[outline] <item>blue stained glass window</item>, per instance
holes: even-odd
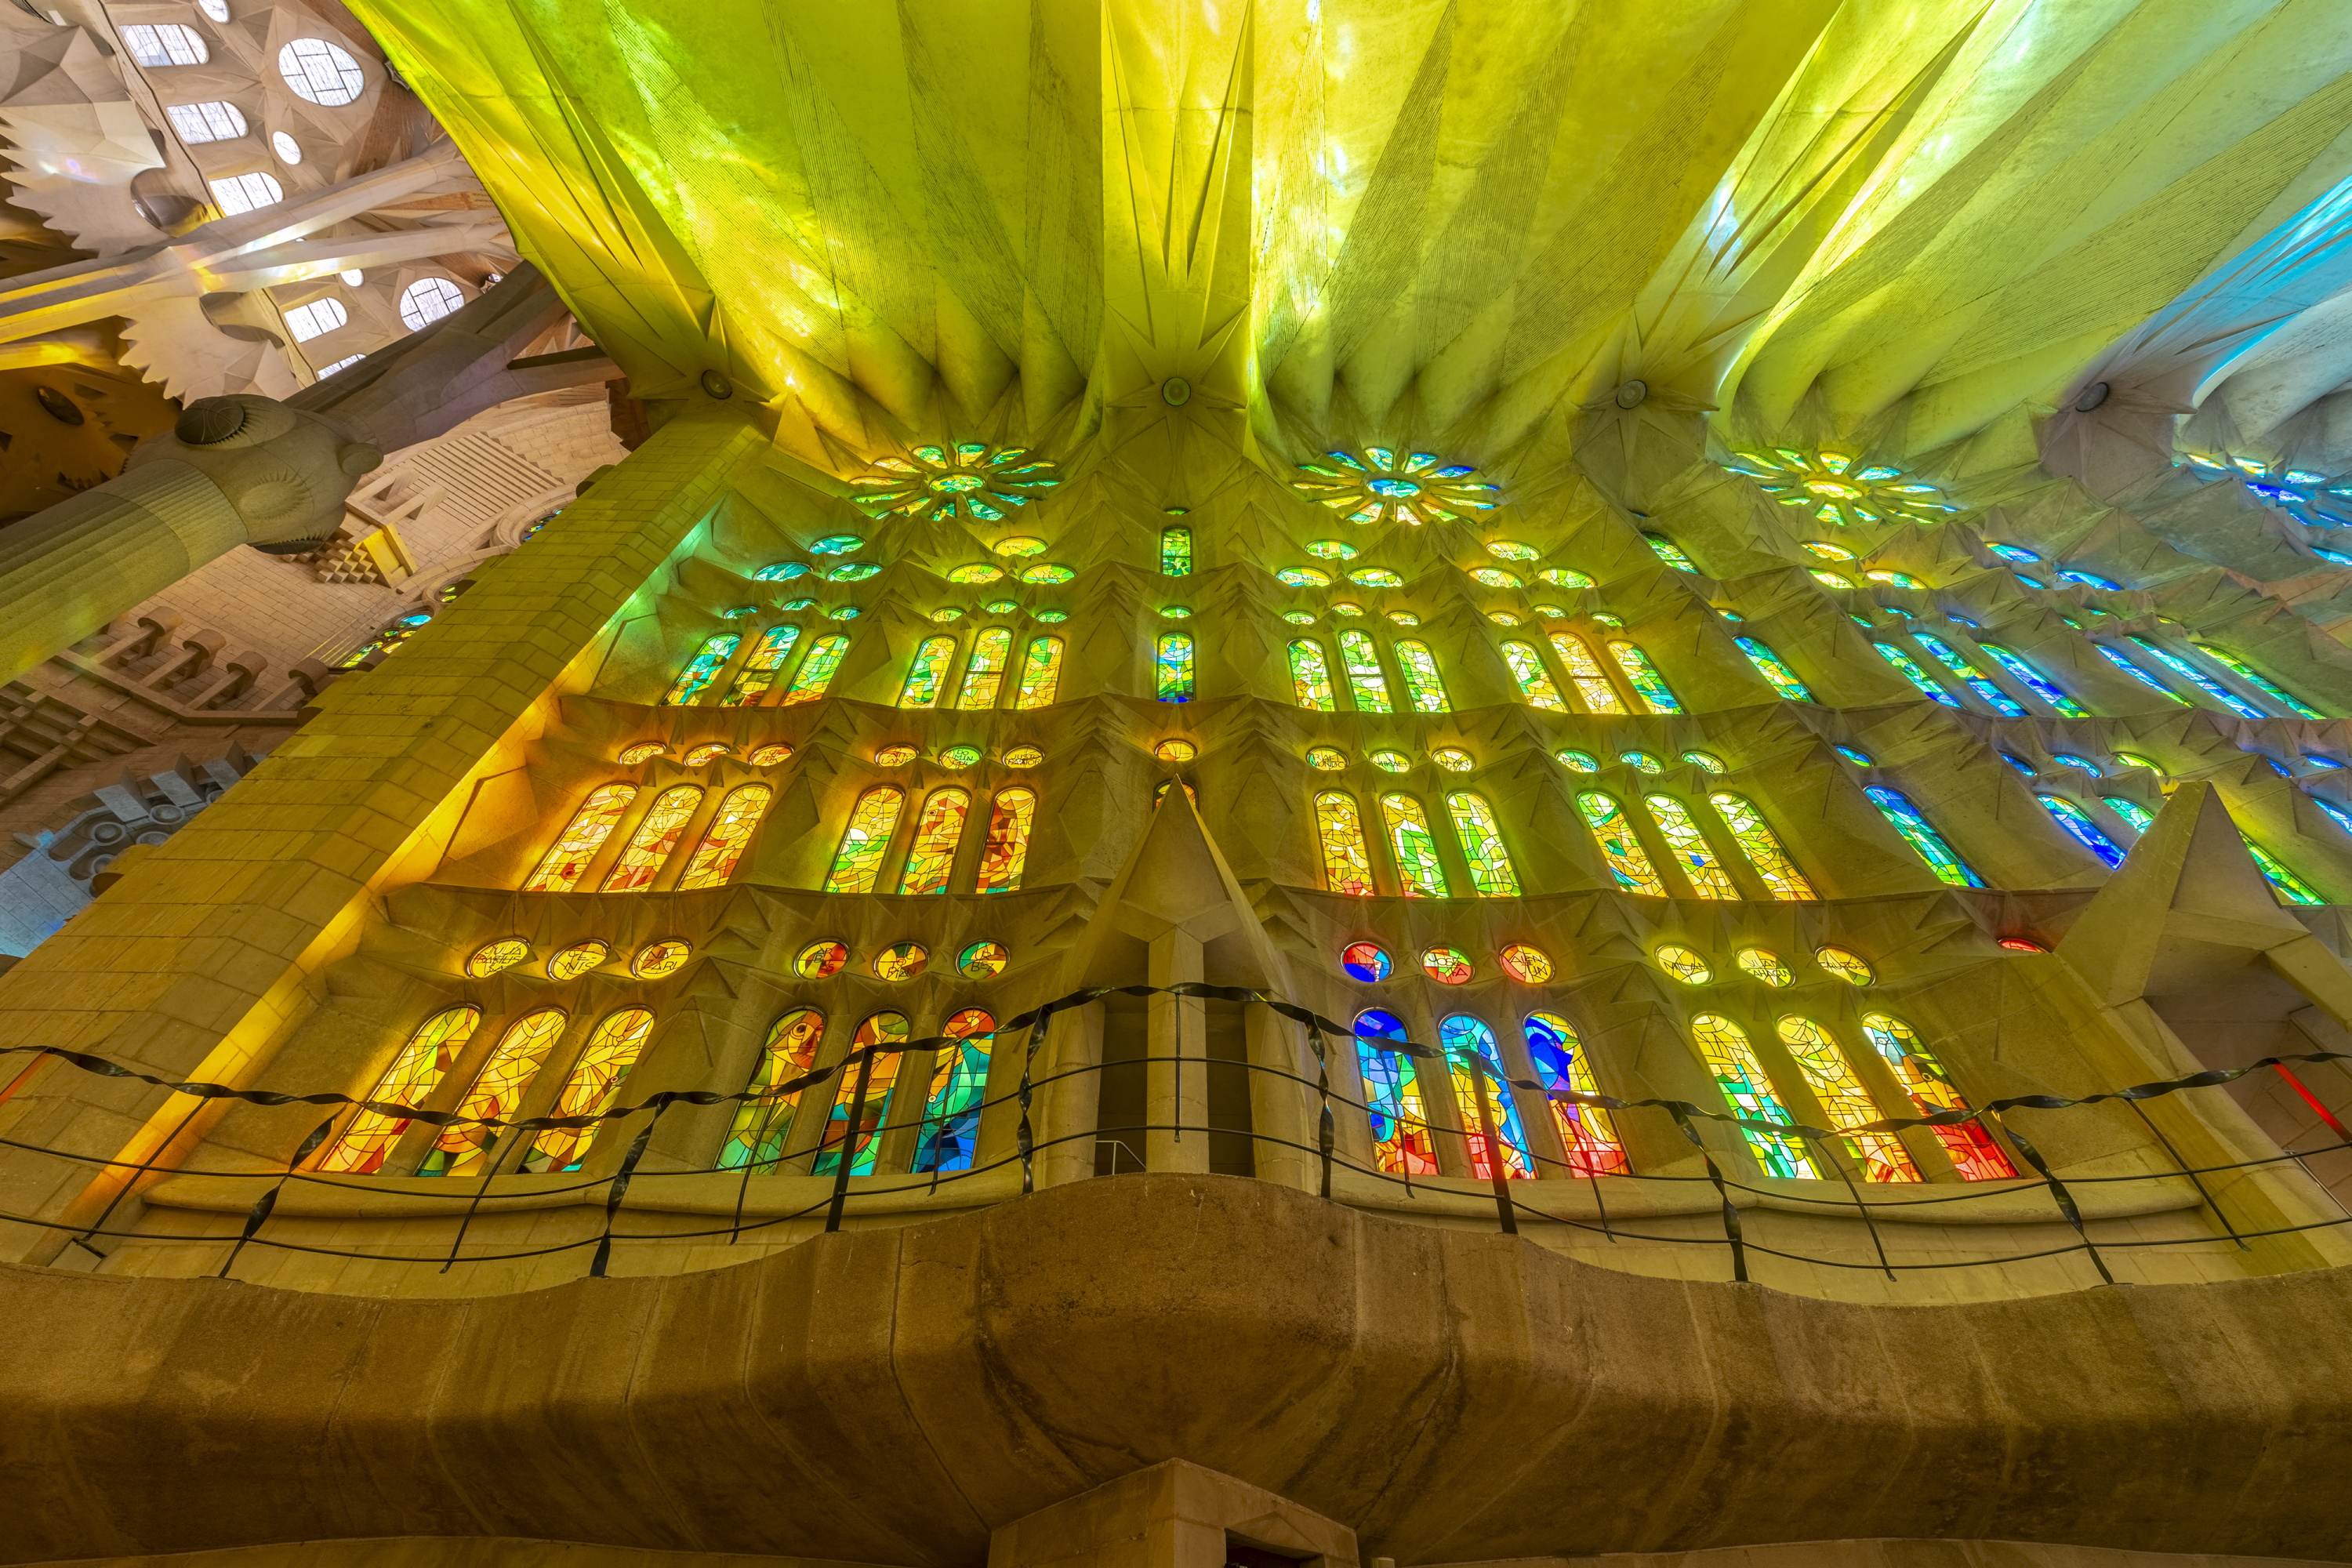
[[[2108,591],[2119,591],[2122,585],[2090,573],[2072,570],[2062,570],[2058,574],[2062,579],[2092,588]]]
[[[1865,767],[1874,766],[1874,762],[1868,754],[1856,748],[1838,743],[1835,748],[1846,760],[1859,766]]]
[[[2314,794],[2308,798],[2337,826],[2352,834],[2352,811]]]
[[[1891,824],[1929,866],[1941,881],[1957,887],[1983,888],[1987,884],[1958,857],[1910,801],[1899,792],[1880,785],[1865,786],[1866,793]]]
[[[2039,770],[2032,764],[2012,754],[2003,752],[1999,753],[2001,759],[2019,772],[2030,778],[2037,776]]]
[[[2075,718],[2091,717],[2087,709],[2042,676],[2015,653],[2004,647],[1979,641],[1979,646],[1983,652],[2063,716]]]
[[[2189,706],[2188,700],[2180,696],[2115,648],[2105,644],[2094,642],[2092,646],[2103,657],[2118,668],[2178,705]]]
[[[2023,718],[2025,710],[1948,644],[1924,630],[1915,634],[1916,639],[1929,654],[1959,679],[1997,713],[2005,718]]]
[[[1772,649],[1755,637],[1740,637],[1734,640],[1779,696],[1792,700],[1813,701],[1812,694]]]
[[[2037,798],[2065,830],[2111,868],[2121,865],[2126,852],[2109,837],[2088,815],[2072,801],[2053,795],[2038,795]]]
[[[1946,706],[1958,709],[1962,706],[1957,698],[1945,689],[1906,652],[1895,645],[1874,642],[1874,647],[1924,695]]]
[[[1431,1174],[1439,1171],[1427,1119],[1426,1101],[1412,1057],[1360,1043],[1356,1052],[1362,1079],[1376,1164],[1384,1173]],[[1359,1041],[1406,1042],[1408,1033],[1401,1018],[1383,1009],[1367,1009],[1355,1019],[1354,1033]]]
[[[1503,1173],[1508,1179],[1528,1179],[1534,1174],[1523,1123],[1505,1081],[1496,1035],[1483,1021],[1466,1015],[1454,1015],[1441,1021],[1440,1034],[1454,1088],[1474,1175],[1489,1181],[1495,1173],[1479,1110],[1482,1097],[1493,1117],[1501,1151]],[[1479,1073],[1474,1060],[1487,1069]]]
[[[2130,640],[2168,669],[2241,716],[2249,719],[2260,719],[2267,717],[2261,709],[2225,688],[2189,662],[2144,637],[2133,636]]]
[[[1193,658],[1193,638],[1188,633],[1167,633],[1159,637],[1156,649],[1157,695],[1159,700],[1169,702],[1187,702],[1192,699],[1194,689]]]

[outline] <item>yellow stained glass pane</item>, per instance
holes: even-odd
[[[1744,797],[1727,792],[1714,792],[1708,798],[1753,868],[1778,900],[1816,900],[1820,896],[1794,863],[1757,807]]]
[[[1330,711],[1336,709],[1335,693],[1322,644],[1311,639],[1300,639],[1290,642],[1287,647],[1287,660],[1294,689],[1295,700],[1299,707],[1318,711]]]
[[[997,791],[992,802],[991,816],[975,890],[982,894],[1018,890],[1024,871],[1036,800],[1035,793],[1021,785]]]
[[[1568,632],[1554,633],[1549,639],[1586,711],[1598,714],[1618,714],[1629,711],[1601,665],[1582,639]]]
[[[1875,1183],[1917,1182],[1920,1178],[1913,1162],[1894,1132],[1851,1131],[1859,1126],[1883,1118],[1834,1039],[1815,1021],[1791,1015],[1779,1020],[1778,1033],[1833,1126],[1843,1133],[1848,1153],[1863,1166],[1867,1180]]]
[[[542,1009],[525,1016],[509,1027],[456,1111],[464,1120],[442,1130],[417,1173],[425,1176],[438,1176],[468,1170],[495,1150],[501,1130],[475,1124],[484,1121],[513,1118],[528,1083],[565,1029],[566,1016],[561,1009]]]
[[[1010,656],[1013,635],[1008,627],[992,626],[983,629],[975,639],[955,706],[969,710],[994,707]]]
[[[831,635],[816,639],[803,658],[779,705],[793,705],[818,700],[822,697],[850,647],[847,636]]]
[[[858,1099],[860,1063],[846,1059],[835,1082],[835,1100],[813,1167],[816,1174],[836,1172],[845,1145],[853,1175],[872,1173],[880,1142],[875,1134],[885,1123],[903,1052],[877,1049],[866,1072],[866,1097]],[[905,1016],[895,1011],[872,1015],[861,1024],[852,1040],[852,1053],[871,1047],[895,1045],[909,1037],[909,1025]]]
[[[525,883],[522,891],[571,892],[637,793],[635,784],[608,784],[592,792]]]
[[[1522,891],[1493,810],[1482,796],[1467,792],[1453,792],[1446,796],[1447,806],[1478,895],[1490,898],[1518,897]]]
[[[632,971],[640,979],[655,979],[665,977],[683,967],[691,956],[691,944],[682,940],[669,939],[651,943],[640,949],[632,961]]]
[[[1339,791],[1326,791],[1315,795],[1314,804],[1328,890],[1367,898],[1374,893],[1360,810],[1354,796]]]
[[[588,973],[602,965],[610,955],[610,945],[600,940],[591,940],[565,947],[550,957],[546,971],[550,980],[567,982]]]
[[[740,1101],[716,1164],[722,1169],[750,1168],[761,1174],[773,1170],[790,1129],[801,1090],[780,1092],[778,1088],[811,1072],[824,1034],[824,1016],[814,1009],[802,1008],[786,1013],[772,1026],[745,1090],[751,1097]]]
[[[738,786],[722,799],[677,886],[684,891],[722,885],[730,879],[773,794],[771,787],[761,783]]]
[[[641,890],[649,885],[674,848],[704,794],[699,786],[680,784],[664,791],[654,800],[604,883],[603,891],[613,893]]]
[[[903,792],[892,786],[879,786],[867,790],[856,803],[824,885],[828,893],[871,893],[905,799]]]
[[[1667,890],[1654,869],[1624,812],[1613,797],[1601,791],[1585,791],[1575,796],[1575,805],[1590,828],[1615,880],[1623,890],[1649,897],[1667,898]]]
[[[509,937],[485,944],[469,956],[465,966],[466,973],[472,978],[486,978],[522,962],[530,956],[530,943],[520,937]]]
[[[1021,710],[1049,706],[1055,700],[1065,649],[1064,642],[1056,637],[1040,637],[1033,639],[1029,645],[1013,706]]]
[[[1404,676],[1405,687],[1416,711],[1426,713],[1450,712],[1450,703],[1433,655],[1425,644],[1412,639],[1400,639],[1392,647]]]
[[[1692,1038],[1735,1115],[1787,1126],[1795,1122],[1779,1099],[1744,1032],[1729,1017],[1705,1013],[1692,1018]],[[1742,1136],[1769,1175],[1815,1180],[1819,1176],[1799,1136],[1743,1126]]]
[[[1566,712],[1567,707],[1534,645],[1511,639],[1500,644],[1500,651],[1528,703],[1538,709]]]
[[[1424,809],[1415,798],[1398,792],[1381,795],[1380,803],[1404,897],[1452,897]]]
[[[969,810],[970,794],[961,788],[950,787],[934,790],[923,805],[898,890],[902,895],[937,894],[945,892]]]
[[[1668,844],[1673,847],[1675,861],[1689,880],[1696,894],[1704,900],[1736,900],[1740,895],[1687,809],[1673,796],[1654,793],[1643,797]]]
[[[897,704],[903,709],[928,709],[935,706],[943,691],[956,646],[956,639],[947,637],[925,638],[917,647]]]
[[[481,1017],[478,1008],[461,1005],[433,1016],[415,1030],[364,1100],[420,1110],[471,1038]],[[380,1171],[411,1119],[362,1109],[320,1158],[319,1171],[365,1175]]]
[[[619,1086],[638,1058],[654,1024],[654,1014],[640,1007],[615,1012],[601,1021],[573,1066],[548,1116],[563,1118],[600,1116],[610,1108]],[[521,1160],[525,1172],[563,1172],[578,1169],[600,1129],[593,1125],[575,1129],[551,1128],[540,1131]]]

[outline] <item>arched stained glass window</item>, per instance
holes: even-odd
[[[854,1053],[869,1047],[887,1047],[904,1042],[909,1036],[908,1020],[898,1012],[879,1012],[861,1022],[836,1078],[834,1100],[814,1165],[814,1174],[831,1174],[838,1170],[845,1147],[852,1174],[871,1174],[878,1151],[877,1131],[885,1124],[903,1053],[887,1049],[876,1050],[866,1073],[866,1095],[861,1101],[857,1094],[861,1066]]]
[[[1874,642],[1873,647],[1924,695],[1943,705],[1956,709],[1963,707],[1959,700],[1948,691],[1899,646],[1884,642]]]
[[[1493,811],[1483,796],[1468,792],[1451,792],[1445,799],[1477,893],[1484,898],[1519,897],[1521,889]]]
[[[647,887],[677,845],[685,827],[699,804],[704,791],[697,785],[678,784],[665,790],[655,798],[602,888],[607,893],[638,891]]]
[[[905,799],[902,790],[885,785],[868,789],[856,801],[830,869],[824,890],[835,893],[872,893],[882,860],[895,829]]]
[[[1565,631],[1552,634],[1549,639],[1587,712],[1598,714],[1613,714],[1628,712],[1627,707],[1607,677],[1602,667],[1581,639]]]
[[[601,1021],[572,1068],[559,1096],[546,1115],[562,1118],[599,1116],[609,1109],[620,1086],[640,1055],[654,1024],[654,1014],[641,1007],[616,1011]],[[578,1170],[599,1130],[593,1125],[576,1129],[552,1128],[540,1131],[521,1159],[521,1168],[530,1173]]]
[[[1189,527],[1172,526],[1161,530],[1160,543],[1160,558],[1161,574],[1178,578],[1191,574],[1192,563],[1192,532]]]
[[[1674,858],[1699,898],[1712,900],[1736,900],[1741,895],[1688,810],[1675,798],[1660,793],[1643,796],[1661,831],[1674,851]]]
[[[2025,710],[1985,674],[1950,645],[1931,634],[1922,631],[1913,633],[1916,642],[2000,716],[2007,718],[2026,717]]]
[[[1906,1023],[1888,1014],[1867,1014],[1861,1022],[1866,1038],[1898,1075],[1916,1111],[1927,1116],[1970,1110],[1937,1058]],[[2014,1179],[2019,1173],[1982,1124],[1971,1121],[1930,1128],[1964,1181]]]
[[[442,1129],[417,1172],[420,1176],[438,1176],[467,1170],[495,1149],[500,1131],[478,1124],[482,1121],[514,1118],[525,1089],[564,1030],[567,1016],[560,1009],[549,1008],[529,1013],[508,1028],[456,1110],[461,1121]]]
[[[1623,810],[1613,797],[1602,792],[1590,791],[1578,793],[1574,804],[1592,833],[1617,883],[1623,890],[1649,897],[1667,898],[1667,890],[1650,861]]]
[[[1642,649],[1630,642],[1612,641],[1606,646],[1649,712],[1655,714],[1676,714],[1683,711],[1682,706],[1655,667]]]
[[[788,660],[799,638],[801,627],[786,624],[766,629],[740,668],[728,692],[721,698],[721,707],[750,706],[772,687],[778,672]]]
[[[1328,711],[1336,710],[1335,694],[1324,650],[1319,643],[1310,639],[1297,639],[1287,644],[1287,659],[1297,705],[1308,710]]]
[[[2091,716],[2089,710],[2045,678],[2025,660],[2006,647],[1979,640],[1978,645],[1982,651],[2062,716],[2072,718],[2086,718]]]
[[[1440,1035],[1462,1121],[1473,1173],[1479,1179],[1491,1180],[1496,1172],[1479,1111],[1482,1096],[1493,1118],[1506,1179],[1531,1179],[1534,1173],[1523,1123],[1505,1082],[1496,1039],[1491,1029],[1476,1017],[1456,1014],[1441,1021]],[[1482,1062],[1487,1071],[1477,1070]]]
[[[1032,639],[1027,649],[1015,696],[1014,707],[1018,710],[1031,710],[1050,706],[1055,700],[1066,646],[1059,637],[1039,637]]]
[[[969,792],[956,786],[934,790],[923,805],[898,890],[902,896],[944,893],[969,812]]]
[[[1357,711],[1388,713],[1393,709],[1375,642],[1366,632],[1345,629],[1339,635],[1349,682]]]
[[[2066,832],[2092,851],[2103,863],[2111,868],[2120,866],[2126,853],[2076,804],[2061,796],[2044,794],[2036,797]]]
[[[481,1017],[478,1008],[460,1005],[432,1016],[415,1031],[365,1099],[377,1103],[421,1109],[472,1037]],[[363,1109],[355,1115],[320,1159],[316,1169],[334,1173],[372,1174],[380,1171],[412,1119]]]
[[[1986,884],[1957,855],[1912,803],[1898,791],[1873,784],[1864,791],[1890,823],[1928,865],[1940,880],[1956,887],[1982,888]]]
[[[1194,640],[1189,633],[1164,633],[1157,639],[1155,659],[1157,700],[1168,702],[1184,702],[1192,700],[1194,693]]]
[[[1339,791],[1325,791],[1313,797],[1328,890],[1367,898],[1374,893],[1360,810],[1354,796]]]
[[[2196,644],[2199,650],[2296,716],[2307,719],[2323,719],[2325,715],[2258,672],[2237,657],[2211,645]]]
[[[1389,793],[1379,799],[1398,869],[1403,897],[1452,897],[1424,809],[1415,798],[1400,793]]]
[[[1567,706],[1533,645],[1512,639],[1500,644],[1500,651],[1528,702],[1538,709],[1555,711],[1567,711]]]
[[[1380,1008],[1361,1012],[1355,1020],[1356,1053],[1363,1083],[1376,1166],[1383,1173],[1394,1174],[1436,1174],[1439,1169],[1429,1123],[1425,1095],[1420,1083],[1415,1059],[1402,1053],[1379,1048],[1375,1041],[1403,1043],[1408,1038],[1404,1024],[1394,1015]]]
[[[522,890],[537,892],[568,892],[572,890],[638,791],[630,784],[607,784],[591,793],[523,886]]]
[[[1779,1020],[1778,1034],[1832,1123],[1842,1134],[1849,1155],[1863,1166],[1867,1180],[1874,1183],[1917,1182],[1920,1178],[1916,1166],[1894,1132],[1853,1131],[1864,1124],[1882,1120],[1881,1114],[1834,1039],[1817,1022],[1790,1015]]]
[[[1794,1121],[1777,1097],[1746,1035],[1735,1022],[1721,1015],[1701,1014],[1692,1019],[1693,1038],[1707,1068],[1736,1115],[1790,1126]],[[1742,1136],[1769,1175],[1817,1180],[1818,1173],[1798,1136],[1743,1126]]]
[[[1793,901],[1817,900],[1819,896],[1752,803],[1735,794],[1718,791],[1709,795],[1709,801],[1727,826],[1739,848],[1776,899]]]
[[[1733,640],[1780,697],[1792,700],[1813,701],[1812,694],[1772,649],[1757,638],[1740,636]]]
[[[2241,717],[2258,720],[2268,716],[2253,703],[2224,687],[2184,658],[2179,657],[2147,637],[2135,635],[2128,639],[2168,669]]]
[[[1036,802],[1036,794],[1024,785],[998,790],[992,798],[991,816],[977,879],[976,892],[987,894],[1017,890],[1022,880]]]
[[[918,645],[897,703],[901,709],[928,709],[936,707],[943,692],[957,645],[956,638],[942,636],[926,638]]]
[[[1434,656],[1424,643],[1412,639],[1399,639],[1392,647],[1402,672],[1406,689],[1415,711],[1427,713],[1450,712],[1450,706]]]
[[[847,636],[829,635],[817,639],[809,648],[779,705],[793,705],[820,700],[850,647]]]
[[[978,634],[967,664],[955,707],[968,710],[994,707],[1010,657],[1013,633],[1006,626],[989,626]]]
[[[787,1013],[772,1024],[744,1092],[752,1097],[740,1101],[717,1163],[720,1169],[751,1168],[757,1173],[773,1171],[788,1135],[801,1090],[780,1089],[812,1071],[824,1029],[824,1015],[814,1009],[800,1008]]]
[[[716,679],[742,641],[739,634],[728,633],[713,636],[706,640],[682,668],[673,686],[663,700],[663,705],[693,705]]]
[[[1556,1014],[1538,1011],[1526,1016],[1524,1029],[1537,1079],[1548,1091],[1597,1095],[1601,1093],[1580,1037],[1567,1019]],[[1554,1100],[1549,1102],[1566,1150],[1570,1173],[1580,1176],[1631,1173],[1631,1168],[1610,1114],[1603,1109]]]
[[[2140,683],[2178,705],[2191,706],[2189,701],[2127,658],[2119,650],[2104,643],[2095,642],[2091,644],[2095,650],[2116,668]]]
[[[937,1051],[911,1170],[916,1173],[949,1173],[971,1170],[974,1163],[982,1109],[996,1024],[990,1013],[969,1007],[950,1017],[940,1032],[955,1042]]]
[[[2273,856],[2243,834],[2241,829],[2241,837],[2250,854],[2277,893],[2292,905],[2319,905],[2326,901],[2310,886]]]
[[[770,786],[761,783],[740,785],[723,797],[677,886],[679,892],[725,885],[731,878],[773,794]]]

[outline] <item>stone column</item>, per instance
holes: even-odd
[[[1200,997],[1158,994],[1148,999],[1149,1043],[1147,1162],[1151,1172],[1206,1172],[1209,1168],[1209,1128],[1205,1005]],[[1162,932],[1149,942],[1149,983],[1158,988],[1202,978],[1202,942],[1180,926]]]

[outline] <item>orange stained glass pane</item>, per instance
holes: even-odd
[[[1050,705],[1055,700],[1065,647],[1060,638],[1040,636],[1030,642],[1013,707],[1023,710],[1040,708]]]
[[[976,710],[994,707],[1010,656],[1013,635],[1008,627],[992,626],[983,629],[975,639],[956,704],[960,710]]]
[[[950,637],[934,637],[920,642],[912,659],[897,704],[903,709],[926,709],[935,707],[942,692],[956,647],[956,639]]]
[[[948,787],[933,791],[923,805],[898,890],[902,896],[944,893],[969,811],[970,795],[962,788]]]
[[[982,894],[1018,890],[1024,871],[1036,800],[1035,794],[1025,787],[1016,786],[997,791],[994,796],[975,890]]]
[[[850,640],[846,636],[830,635],[817,639],[810,647],[780,701],[779,706],[811,702],[821,699],[847,651]]]
[[[1582,639],[1566,632],[1554,633],[1549,639],[1586,711],[1600,714],[1626,713],[1627,707],[1610,681],[1603,668]]]
[[[1374,894],[1361,811],[1356,798],[1343,792],[1328,791],[1318,794],[1314,801],[1318,828],[1321,845],[1328,889],[1353,896],[1369,897]]]
[[[771,787],[761,783],[739,786],[724,796],[677,887],[682,891],[723,885],[730,880],[773,795]]]
[[[474,1124],[483,1121],[513,1117],[526,1087],[565,1028],[566,1014],[552,1008],[530,1013],[509,1027],[457,1110],[463,1121],[443,1129],[420,1167],[418,1175],[437,1176],[467,1170],[494,1150],[501,1130]]]
[[[1548,1091],[1597,1095],[1601,1092],[1578,1035],[1569,1020],[1558,1014],[1539,1011],[1528,1014],[1524,1022],[1525,1035],[1538,1080]],[[1568,1157],[1570,1173],[1581,1176],[1630,1173],[1630,1166],[1611,1117],[1604,1109],[1556,1100],[1549,1101]]]
[[[604,892],[614,893],[641,890],[647,886],[676,847],[688,819],[692,816],[704,793],[699,786],[680,784],[662,792],[653,802],[604,884]]]
[[[880,1140],[875,1135],[885,1123],[903,1052],[877,1050],[866,1071],[866,1095],[862,1101],[856,1097],[861,1066],[853,1054],[869,1046],[889,1046],[904,1042],[909,1036],[908,1019],[896,1011],[871,1015],[860,1025],[836,1079],[834,1102],[814,1165],[815,1174],[834,1173],[838,1168],[844,1145],[848,1144],[851,1174],[869,1174],[874,1167]]]
[[[600,1023],[572,1069],[555,1102],[546,1114],[555,1117],[590,1117],[603,1114],[640,1054],[652,1027],[655,1015],[640,1007],[614,1012]],[[599,1130],[594,1125],[574,1129],[552,1128],[541,1131],[520,1163],[530,1173],[577,1170]]]
[[[1790,1015],[1779,1020],[1778,1033],[1832,1125],[1842,1132],[1848,1153],[1864,1166],[1866,1180],[1875,1183],[1909,1183],[1921,1179],[1912,1160],[1894,1132],[1851,1131],[1860,1125],[1882,1120],[1882,1115],[1835,1040],[1817,1022]]]
[[[796,645],[802,628],[793,624],[770,627],[749,654],[728,691],[722,699],[720,706],[750,706],[768,691]]]
[[[1969,1103],[1950,1079],[1941,1063],[1907,1023],[1889,1014],[1868,1014],[1861,1021],[1865,1037],[1900,1077],[1916,1110],[1924,1116],[1970,1110]],[[2014,1179],[2019,1173],[1980,1122],[1968,1121],[1931,1128],[1964,1181]]]
[[[825,891],[839,893],[870,893],[874,889],[882,859],[895,829],[905,798],[903,791],[887,785],[868,789],[856,803],[826,880]]]
[[[613,831],[622,815],[638,791],[633,784],[607,784],[591,793],[523,886],[525,891],[567,892],[573,889],[589,864]]]
[[[751,1168],[763,1173],[773,1169],[790,1129],[802,1091],[777,1092],[778,1088],[811,1072],[824,1034],[824,1016],[815,1009],[801,1008],[786,1013],[771,1026],[759,1060],[744,1089],[752,1097],[740,1102],[728,1139],[716,1163],[722,1169]]]
[[[365,1099],[376,1102],[421,1108],[470,1039],[480,1019],[478,1008],[463,1005],[446,1009],[430,1017],[415,1031]],[[368,1175],[380,1170],[411,1119],[364,1110],[360,1110],[322,1156],[317,1168],[324,1172]]]

